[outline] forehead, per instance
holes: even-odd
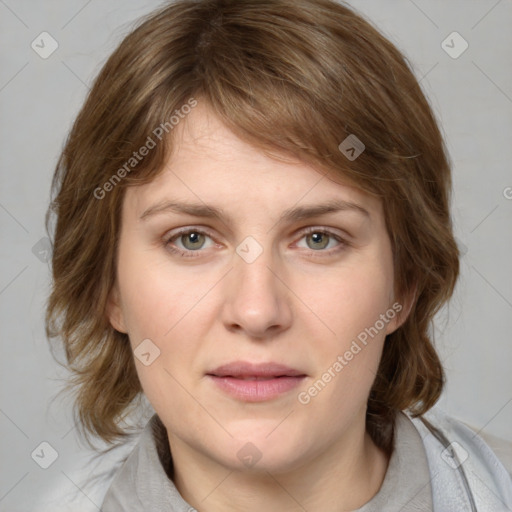
[[[147,184],[128,188],[124,202],[130,205],[129,211],[137,212],[139,217],[151,207],[171,199],[216,206],[224,210],[250,214],[255,212],[271,214],[288,210],[295,205],[309,205],[337,201],[358,205],[372,216],[379,217],[382,211],[379,200],[351,184],[339,173],[316,169],[302,161],[282,154],[272,155],[242,140],[229,130],[207,106],[201,103],[175,127],[172,133],[172,149],[162,170],[153,181]]]

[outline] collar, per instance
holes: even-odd
[[[114,478],[107,492],[101,510],[105,512],[140,512],[148,510],[155,510],[173,512],[189,512],[196,511],[183,498],[172,481],[173,473],[172,461],[166,429],[157,414],[154,414],[143,430],[137,444]],[[388,510],[390,505],[396,510],[395,504],[400,503],[402,512],[422,510],[432,510],[432,503],[428,465],[421,437],[409,418],[403,412],[396,416],[394,447],[384,481],[378,493],[366,504],[356,512],[370,512]]]

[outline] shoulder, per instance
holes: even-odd
[[[172,462],[165,433],[165,428],[156,414],[154,414],[142,432],[134,449],[114,478],[106,494],[101,508],[102,512],[140,512],[148,510],[167,510],[171,511],[186,510],[192,510],[189,504],[185,502],[169,475],[169,471],[172,467]]]
[[[449,434],[455,441],[463,442],[470,450],[483,452],[491,458],[498,460],[512,478],[512,441],[497,437],[469,425],[447,414],[441,409],[437,407],[429,411],[424,417],[431,424],[442,430],[445,434]],[[421,420],[417,418],[412,421],[417,425]]]
[[[499,503],[505,503],[512,508],[512,483],[510,457],[511,443],[497,438],[492,439],[493,449],[477,431],[443,412],[440,408],[436,407],[422,417],[410,419],[422,437],[431,473],[434,493],[444,505],[451,499],[466,503],[473,501],[485,510],[500,510]],[[493,448],[497,448],[502,457],[498,457]],[[491,502],[496,504],[495,508],[488,508]],[[447,497],[451,492],[453,496]]]
[[[512,442],[490,434],[483,432],[479,434],[482,438],[496,455],[500,460],[512,479]]]

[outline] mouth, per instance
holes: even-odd
[[[263,377],[251,375],[243,376],[239,376],[227,375],[223,376],[215,375],[211,375],[214,377],[229,378],[241,380],[256,381],[263,381],[270,380],[278,378],[282,378],[289,377],[286,375],[279,375],[268,377]]]
[[[224,393],[238,400],[249,402],[258,402],[272,400],[290,391],[299,385],[307,375],[303,372],[285,365],[271,362],[256,364],[240,361],[236,361],[216,368],[205,375]]]

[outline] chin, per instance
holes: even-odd
[[[250,429],[240,429],[235,433],[231,430],[235,437],[226,445],[218,444],[216,451],[221,463],[232,470],[255,473],[264,473],[268,472],[273,474],[284,473],[300,467],[304,462],[304,440],[283,429],[278,436],[275,431],[269,435],[272,429],[264,428],[259,434]],[[280,422],[273,422],[273,429]],[[220,447],[222,452],[218,453]],[[267,421],[264,426],[267,427]]]

